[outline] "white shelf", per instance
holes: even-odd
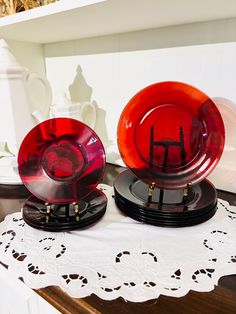
[[[196,22],[220,19],[231,18],[236,16],[236,0],[134,0],[62,0],[55,3],[5,17],[0,19],[0,37],[16,40],[39,43],[47,43],[91,37],[133,31]]]

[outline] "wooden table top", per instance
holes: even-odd
[[[212,292],[200,292],[190,291],[186,296],[179,298],[161,296],[157,299],[141,303],[126,302],[124,299],[120,298],[110,301],[105,301],[94,295],[82,299],[72,298],[65,293],[58,287],[51,286],[46,288],[36,290],[36,292],[54,306],[62,313],[67,314],[90,313],[105,313],[109,314],[114,313],[136,313],[134,314],[142,313],[149,314],[153,313],[164,314],[186,314],[231,314],[236,313],[236,275],[221,277],[218,284]],[[4,185],[0,185],[0,222],[4,219],[6,215],[15,212],[20,209],[26,197],[28,197],[29,193],[24,186]],[[116,175],[123,171],[125,168],[107,164],[103,183],[112,185]],[[235,194],[222,191],[218,191],[218,197],[228,201],[232,205],[236,205],[236,196]]]

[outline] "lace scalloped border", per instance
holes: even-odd
[[[236,274],[236,207],[231,206],[225,201],[219,199],[218,206],[222,216],[214,223],[210,223],[208,228],[199,226],[197,230],[204,230],[203,234],[196,235],[202,242],[201,251],[194,252],[194,245],[187,259],[187,263],[175,268],[175,263],[169,264],[160,260],[164,260],[164,254],[160,255],[146,243],[147,249],[138,246],[129,248],[113,250],[110,254],[111,265],[99,265],[96,269],[83,265],[78,267],[74,261],[71,267],[65,264],[74,256],[67,256],[70,233],[52,233],[35,230],[25,224],[21,213],[15,213],[7,216],[0,226],[0,262],[8,267],[9,271],[17,277],[21,277],[30,288],[36,289],[56,284],[71,296],[79,298],[94,294],[103,299],[110,300],[120,297],[130,301],[141,302],[158,298],[160,294],[175,297],[181,297],[187,294],[190,290],[201,291],[212,291],[222,276]],[[40,261],[40,252],[33,252],[31,244],[36,242],[43,255]],[[103,186],[110,202],[113,202],[111,189]],[[133,222],[130,218],[124,216],[124,224]],[[58,269],[50,269],[50,264],[57,265]],[[158,228],[166,235],[169,230]],[[134,222],[135,228],[142,224]],[[147,225],[143,225],[144,233],[147,229]],[[36,239],[32,239],[33,234],[37,235]],[[114,228],[116,222],[114,218]],[[172,228],[171,233],[175,232]]]

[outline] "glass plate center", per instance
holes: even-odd
[[[42,166],[47,175],[54,180],[59,181],[69,181],[76,180],[80,175],[85,165],[85,160],[80,148],[73,142],[69,140],[59,139],[48,146],[45,150],[42,157]]]
[[[163,104],[155,107],[155,106],[143,116],[139,124],[137,124],[135,132],[135,141],[138,152],[141,157],[146,163],[159,169],[159,172],[174,173],[193,162],[197,156],[203,144],[203,137],[204,131],[201,123],[191,110],[182,104]]]

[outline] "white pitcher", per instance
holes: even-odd
[[[81,121],[88,125],[89,127],[93,128],[95,127],[96,119],[96,106],[91,102],[85,102],[81,103],[77,102],[73,102],[67,97],[65,93],[64,92],[58,102],[50,107],[50,116],[51,118],[60,117],[67,117],[76,119]]]
[[[5,40],[1,39],[0,42],[0,117],[1,121],[0,126],[0,142],[6,142],[11,149],[15,148],[18,149],[23,139],[26,135],[35,125],[35,120],[31,113],[30,96],[30,91],[29,84],[33,79],[38,81],[45,87],[45,97],[41,103],[44,111],[44,115],[48,117],[49,109],[51,104],[52,94],[49,82],[36,74],[30,74],[26,68],[19,65],[10,50]]]

